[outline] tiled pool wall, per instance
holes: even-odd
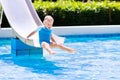
[[[115,36],[119,36],[120,34],[120,25],[96,25],[92,26],[64,26],[66,27],[62,26],[56,27],[55,26],[51,29],[53,29],[53,33],[54,33],[61,36],[73,36],[88,37],[104,37]],[[5,38],[14,37],[14,35],[11,28],[1,28],[0,31],[0,38]]]

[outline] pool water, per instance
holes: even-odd
[[[55,49],[58,53],[54,55],[50,55],[47,53],[45,51],[43,56],[39,55],[32,55],[28,56],[24,55],[13,56],[11,53],[11,39],[0,39],[0,80],[120,80],[120,75],[119,77],[120,71],[120,36],[102,37],[86,37],[74,36],[70,37],[70,36],[66,38],[65,45],[74,48],[78,49],[77,50],[74,54],[70,54],[67,52],[63,51],[59,49]]]

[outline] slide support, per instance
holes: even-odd
[[[17,38],[11,38],[11,53],[17,56],[20,55],[30,55],[28,56],[33,55],[43,55],[43,48],[38,47],[40,48],[35,47],[31,46],[30,46],[24,43],[20,40]]]

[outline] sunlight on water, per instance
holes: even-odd
[[[55,49],[58,53],[54,55],[49,55],[45,50],[43,56],[39,55],[32,55],[28,56],[24,55],[13,56],[11,53],[11,46],[10,39],[0,39],[0,80],[120,80],[120,75],[119,77],[120,71],[120,38],[119,36],[117,37],[96,38],[90,37],[92,38],[80,37],[68,37],[66,40],[65,45],[69,46],[70,47],[78,49],[76,50],[78,51],[73,54],[70,54],[66,52],[59,49]]]

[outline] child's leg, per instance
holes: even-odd
[[[58,45],[59,48],[63,50],[65,50],[71,53],[75,52],[75,49],[70,48],[62,44]]]
[[[52,44],[49,46],[54,47],[58,47],[63,50],[65,50],[71,53],[75,52],[75,49],[70,48],[62,44]]]
[[[42,47],[46,49],[50,54],[54,54],[57,53],[51,50],[53,49],[51,49],[49,44],[45,42],[42,42]]]

